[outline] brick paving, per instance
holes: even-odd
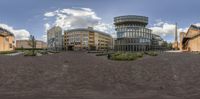
[[[200,99],[200,55],[193,54],[187,53],[163,53],[158,56],[154,57],[146,56],[141,59],[134,61],[114,61],[108,60],[103,57],[98,57],[93,54],[89,54],[82,52],[66,52],[57,54],[38,57],[11,56],[0,56],[0,99]]]

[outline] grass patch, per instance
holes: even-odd
[[[129,61],[138,59],[139,58],[143,57],[143,53],[115,53],[111,55],[111,60],[125,61]]]

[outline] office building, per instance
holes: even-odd
[[[146,51],[150,50],[159,49],[159,44],[157,40],[160,40],[160,37],[157,35],[152,34],[152,30],[145,27],[148,25],[148,17],[142,16],[130,15],[126,15],[128,16],[123,16],[115,17],[114,20],[115,29],[117,32],[117,38],[115,41],[115,50],[118,51]]]
[[[95,30],[91,27],[87,28],[80,28],[76,29],[68,30],[64,32],[64,48],[68,50],[80,50],[84,49],[89,50],[107,50],[112,48],[112,39],[113,41],[112,37],[108,34],[100,31]]]
[[[52,27],[50,30],[47,31],[47,44],[48,50],[52,50],[59,51],[63,49],[63,39],[62,32],[62,28],[57,26]]]
[[[162,46],[164,42],[164,41],[159,35],[153,34],[152,33],[151,45],[151,49],[149,50],[160,50],[164,49]]]
[[[21,48],[28,49],[33,47],[30,45],[31,41],[29,40],[16,40],[16,48],[21,49]],[[39,49],[46,49],[47,47],[47,43],[46,43],[42,41],[36,40],[36,48]]]

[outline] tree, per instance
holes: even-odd
[[[172,48],[172,43],[168,43],[167,49],[168,48],[170,51]]]
[[[35,55],[36,43],[35,37],[32,35],[30,35],[29,40],[29,44],[32,48],[32,55]]]
[[[167,48],[168,44],[167,41],[163,41],[162,45],[161,46],[165,48]]]
[[[162,45],[162,47],[167,48],[165,49],[171,50],[172,48],[172,43],[168,43],[167,41],[164,41]]]

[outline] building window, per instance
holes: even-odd
[[[5,38],[6,41],[9,42],[9,38]]]
[[[12,48],[13,47],[12,44],[9,44],[9,47]]]

